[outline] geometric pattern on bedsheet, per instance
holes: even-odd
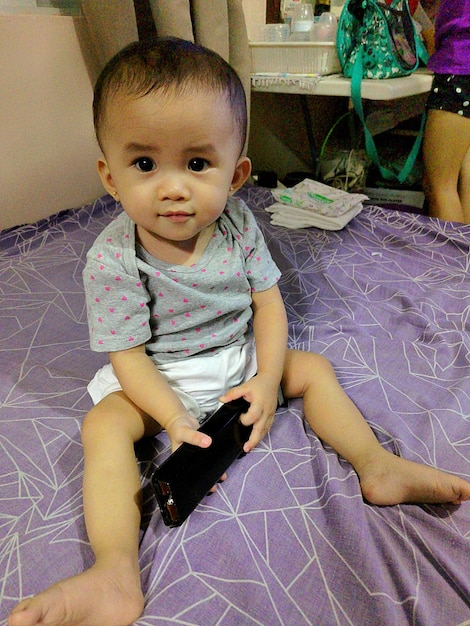
[[[205,499],[181,528],[167,529],[158,514],[149,481],[154,468],[170,453],[165,433],[136,446],[144,487],[144,510],[140,554],[146,609],[136,625],[337,625],[454,625],[470,623],[470,502],[457,507],[417,506],[375,507],[363,503],[356,475],[348,464],[320,441],[303,422],[301,401],[296,400],[279,410],[271,432],[253,452],[236,462],[215,494]],[[254,209],[282,275],[280,282],[288,313],[290,345],[326,354],[345,389],[364,414],[383,445],[405,457],[441,467],[470,479],[470,278],[470,228],[369,206],[342,231],[330,232],[314,229],[292,231],[272,226],[263,208],[272,201],[270,191],[247,186],[241,193]],[[81,500],[82,456],[79,432],[82,417],[91,404],[84,387],[105,358],[90,351],[81,276],[85,254],[95,237],[117,212],[116,203],[107,196],[86,208],[62,213],[35,226],[20,227],[0,234],[0,614],[0,625],[19,598],[36,592],[59,579],[83,570],[93,562],[84,527]]]

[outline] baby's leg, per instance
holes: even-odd
[[[85,420],[82,431],[85,461],[83,493],[85,519],[90,542],[95,555],[95,564],[83,573],[58,583],[31,599],[26,599],[17,606],[9,617],[8,626],[59,625],[102,626],[125,626],[134,622],[143,611],[143,597],[141,589],[138,556],[138,544],[140,520],[140,480],[134,452],[134,443],[145,435],[158,432],[158,425],[148,417],[143,415],[126,397],[121,391],[107,397],[89,412]]]
[[[282,383],[285,398],[303,397],[305,417],[316,434],[352,464],[358,474],[364,498],[374,505],[390,505],[406,502],[455,503],[470,499],[470,484],[464,480],[436,469],[406,460],[394,455],[382,448],[363,416],[341,388],[330,364],[324,357],[308,352],[288,351]]]

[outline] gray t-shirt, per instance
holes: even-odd
[[[173,265],[159,261],[143,249],[135,240],[135,225],[124,212],[100,234],[88,253],[83,277],[86,295],[91,348],[96,351],[110,352],[124,350],[145,343],[147,352],[157,365],[196,355],[202,356],[217,352],[230,345],[244,344],[250,336],[249,323],[252,315],[251,304],[251,292],[267,290],[279,280],[280,272],[273,261],[251,211],[240,199],[230,198],[222,214],[217,221],[212,239],[197,262],[191,266]]]

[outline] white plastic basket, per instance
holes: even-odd
[[[250,42],[251,54],[251,73],[281,73],[304,74],[330,74],[342,72],[337,53],[335,42]]]

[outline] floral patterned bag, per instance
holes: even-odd
[[[355,69],[362,64],[362,78],[383,79],[407,75],[416,70],[423,52],[421,42],[416,33],[413,21],[410,14],[407,0],[393,0],[389,6],[385,1],[363,0],[348,0],[342,10],[337,33],[337,50],[343,73],[346,77],[352,77]]]
[[[347,0],[340,17],[337,33],[337,50],[343,73],[347,77],[351,77],[351,96],[354,108],[364,126],[366,151],[369,157],[378,167],[383,178],[387,180],[397,180],[402,183],[408,178],[419,152],[424,128],[424,113],[420,132],[402,169],[398,174],[381,165],[373,138],[367,127],[362,107],[361,86],[362,79],[385,79],[409,75],[417,69],[420,59],[426,64],[428,56],[423,44],[417,34],[410,13],[407,0],[392,0],[391,4],[378,0]]]

